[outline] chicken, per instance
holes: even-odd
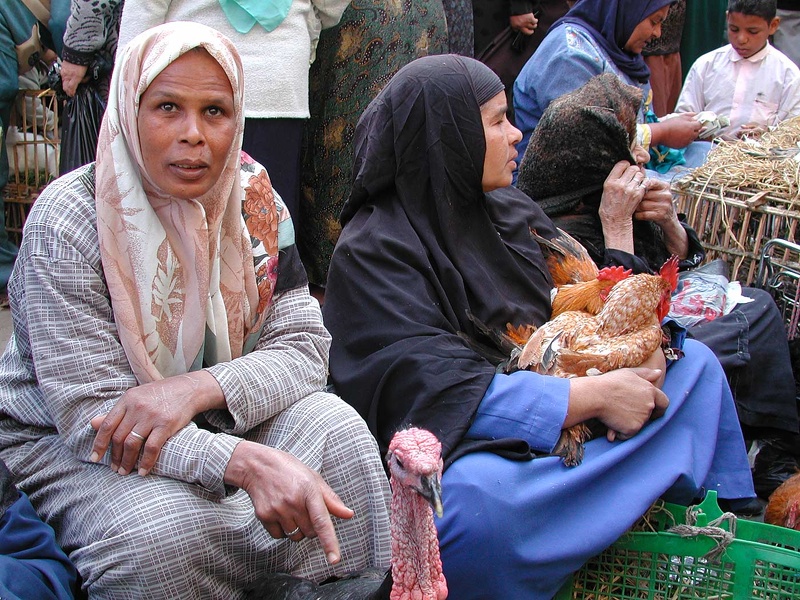
[[[538,328],[525,345],[517,360],[517,367],[560,377],[572,377],[604,373],[615,369],[638,366],[660,347],[663,339],[660,323],[669,311],[671,295],[677,285],[678,257],[672,257],[662,267],[658,275],[640,274],[627,277],[612,287],[601,309],[595,316],[584,310],[563,312]],[[583,444],[592,435],[587,425],[581,424],[564,430],[554,452],[562,457],[568,466],[580,465],[583,455]]]
[[[563,230],[558,229],[559,236],[550,240],[543,238],[532,230],[531,235],[539,244],[543,252],[554,286],[552,297],[552,319],[565,311],[585,311],[596,314],[600,311],[611,288],[617,283],[630,275],[632,271],[619,267],[606,267],[599,270],[584,247],[575,239]],[[509,324],[509,335],[515,336]]]
[[[442,471],[441,444],[433,434],[421,428],[409,428],[396,433],[391,441],[387,455],[392,493],[390,526],[392,543],[391,569],[387,572],[377,569],[370,569],[319,585],[308,580],[283,573],[265,575],[248,590],[247,600],[446,600],[447,586],[442,570],[437,532],[434,524],[432,510],[440,517],[443,513],[441,498],[441,477]]]
[[[782,483],[769,497],[764,513],[764,522],[769,524],[781,526],[800,531],[800,471]]]

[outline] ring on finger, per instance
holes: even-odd
[[[300,528],[298,525],[295,529],[290,532],[285,532],[284,530],[285,537],[290,538],[300,532]]]
[[[146,437],[144,436],[143,436],[135,431],[131,430],[130,435],[144,442],[146,441]]]

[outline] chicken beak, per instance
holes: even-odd
[[[441,493],[441,483],[439,473],[428,476],[421,477],[421,489],[419,492],[422,497],[426,499],[433,509],[437,516],[441,518],[443,514],[443,507]]]

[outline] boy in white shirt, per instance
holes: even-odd
[[[701,56],[689,70],[675,112],[694,112],[711,111],[722,117],[728,117],[730,124],[721,130],[721,137],[732,138],[756,134],[788,118],[800,115],[800,69],[785,55],[769,44],[768,38],[778,29],[780,20],[776,15],[776,0],[729,0],[727,11],[727,29],[729,44]]]

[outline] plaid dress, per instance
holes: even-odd
[[[209,423],[203,428],[192,423],[168,440],[150,476],[121,476],[109,469],[110,454],[96,464],[88,461],[94,436],[89,420],[108,411],[125,391],[137,384],[118,337],[99,252],[90,168],[82,168],[54,182],[40,196],[26,224],[25,238],[9,289],[15,330],[0,361],[0,454],[44,520],[54,528],[59,542],[75,563],[91,598],[240,598],[244,587],[266,571],[286,571],[318,580],[369,566],[387,566],[390,552],[388,517],[388,485],[373,438],[357,413],[336,397],[319,391],[325,383],[330,336],[324,328],[318,306],[302,286],[276,295],[256,349],[242,358],[208,367],[224,391],[229,410],[204,413]],[[343,560],[335,568],[328,565],[317,539],[294,542],[272,539],[256,517],[247,493],[223,484],[224,472],[235,446],[242,438],[287,451],[319,473],[356,514],[351,520],[334,520]]]

